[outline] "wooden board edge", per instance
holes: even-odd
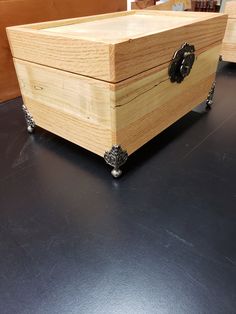
[[[40,30],[42,29],[68,25],[80,23],[88,22],[105,19],[112,17],[117,17],[127,15],[131,15],[135,13],[132,11],[120,11],[118,12],[117,12],[101,14],[87,16],[72,18],[49,21],[38,23],[24,24],[16,26],[11,26],[7,27],[7,29],[12,30],[16,30],[23,29],[24,31],[33,30]]]

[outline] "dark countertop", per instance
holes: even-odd
[[[104,163],[103,159],[38,127],[33,137],[28,135],[20,106],[21,98],[0,105],[0,314],[150,314],[191,314],[236,314],[236,64],[222,62],[219,67],[214,107],[209,113],[191,112],[131,156],[124,168],[124,176],[117,181],[110,176],[111,168]]]

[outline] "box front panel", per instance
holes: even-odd
[[[148,76],[136,80],[127,85],[121,84],[116,88],[116,105],[113,109],[116,128],[113,129],[113,141],[117,144],[119,144],[131,154],[140,147],[199,104],[206,99],[214,79],[221,46],[220,44],[202,53],[198,56],[188,77],[181,83],[171,83],[168,74],[168,69],[167,65],[155,70]]]
[[[14,61],[22,94],[25,104],[32,115],[37,125],[87,149],[99,155],[103,156],[104,152],[110,149],[112,144],[111,135],[110,89],[109,84],[103,82],[62,71],[46,67],[15,59]]]

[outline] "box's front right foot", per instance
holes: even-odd
[[[112,176],[115,178],[117,178],[121,176],[122,172],[120,168],[121,166],[125,164],[128,158],[128,153],[124,150],[122,149],[120,145],[114,145],[110,151],[105,152],[104,157],[106,163],[115,168],[111,171]]]

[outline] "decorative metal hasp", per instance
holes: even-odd
[[[128,153],[124,150],[122,149],[120,145],[114,145],[110,151],[105,152],[104,157],[106,163],[114,167],[114,168],[111,172],[113,176],[113,177],[117,178],[118,177],[122,174],[122,172],[119,168],[123,165],[124,165],[128,158]]]
[[[191,45],[187,43],[184,43],[180,49],[176,51],[171,62],[169,66],[169,70],[168,72],[171,82],[175,82],[180,83],[185,79],[185,77],[189,75],[195,60],[195,49],[194,45]]]

